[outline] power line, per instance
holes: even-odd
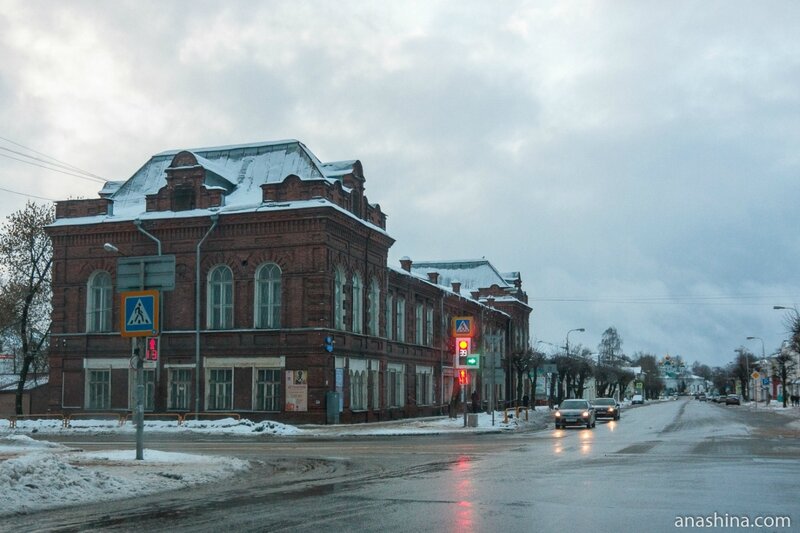
[[[90,181],[97,182],[98,179],[57,169],[49,167],[29,161],[4,154],[0,153],[0,157],[3,157],[21,162],[34,166],[61,173],[67,175]],[[106,180],[99,179],[105,184]]]
[[[28,197],[44,200],[49,201],[56,202],[57,200],[40,196],[30,194],[26,193],[23,193],[0,187],[0,190],[10,193]]]
[[[10,139],[0,136],[0,139],[25,149],[29,151],[47,158],[70,168],[71,170],[80,172],[88,176],[91,176],[104,182],[108,180],[70,164],[60,160],[41,152],[23,145]],[[26,155],[24,157],[32,157]]]
[[[25,153],[14,150],[0,146],[0,150],[10,152],[35,161],[39,161],[43,163],[54,167],[58,167],[66,170],[75,171],[73,167],[69,165],[57,163],[53,163],[44,159],[39,158],[25,154]],[[86,179],[90,179],[101,182],[105,182],[106,180],[88,173],[84,173],[86,175]],[[78,171],[83,172],[78,169]]]

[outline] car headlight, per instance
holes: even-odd
[[[587,417],[589,416],[589,412],[587,411],[585,411],[582,413],[582,417]]]
[[[561,415],[561,413],[557,411],[554,415],[556,417],[560,417]]]
[[[614,407],[609,407],[608,411],[611,412],[613,412],[614,411]]]

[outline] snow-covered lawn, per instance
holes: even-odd
[[[158,492],[222,479],[248,467],[248,462],[234,458],[166,452],[145,448],[142,460],[136,461],[134,449],[88,452],[75,451],[56,443],[31,439],[30,434],[40,435],[79,433],[110,433],[133,434],[136,428],[130,423],[120,426],[116,422],[105,420],[75,420],[65,429],[58,420],[20,420],[12,430],[8,420],[0,419],[0,513],[29,512],[76,503],[96,502]],[[398,435],[502,431],[539,428],[551,420],[551,413],[544,409],[529,412],[529,420],[512,418],[505,424],[502,413],[495,413],[493,426],[491,414],[479,413],[477,427],[464,427],[464,418],[431,417],[370,424],[298,427],[269,421],[262,422],[228,419],[208,421],[187,421],[180,426],[175,422],[146,421],[144,433],[180,433],[193,432],[236,435],[309,436]]]

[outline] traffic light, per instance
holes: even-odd
[[[479,368],[479,355],[472,353],[472,337],[457,337],[455,340],[455,366],[458,368]]]
[[[159,353],[159,337],[147,337],[146,340],[145,356],[145,360],[157,361]]]
[[[464,385],[468,384],[468,374],[466,370],[464,369],[460,369],[458,375],[459,385]]]
[[[471,337],[456,337],[456,356],[463,357],[468,355],[472,352],[471,347],[472,341]]]
[[[332,353],[334,349],[334,338],[331,336],[326,336],[324,340],[324,348],[328,353]]]

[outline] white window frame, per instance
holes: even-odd
[[[85,403],[86,409],[93,410],[107,410],[111,409],[111,397],[112,375],[111,368],[85,368]],[[92,380],[93,374],[104,374],[107,379],[101,380]],[[98,397],[98,391],[102,397],[102,401],[93,403],[92,399]]]
[[[416,366],[415,393],[416,405],[433,405],[433,367],[429,366]]]
[[[253,390],[253,410],[267,412],[281,412],[283,405],[281,400],[282,396],[282,377],[283,369],[276,367],[267,368],[263,367],[253,367],[253,374],[254,383]],[[266,380],[260,379],[260,372],[267,372],[274,373],[274,380]],[[268,396],[267,392],[272,392]],[[269,405],[270,401],[273,405]]]
[[[424,318],[423,314],[424,308],[422,302],[417,302],[415,305],[415,343],[419,345],[423,345],[424,335]]]
[[[405,393],[405,365],[400,363],[389,363],[387,366],[385,383],[386,391],[385,395],[387,408],[397,408],[404,407],[406,398]]]
[[[434,336],[434,314],[432,305],[426,305],[426,321],[425,338],[427,346],[433,346]]]
[[[167,411],[187,411],[191,410],[192,389],[193,385],[192,374],[193,368],[167,368],[168,377],[167,406]],[[175,380],[176,373],[180,373],[180,377],[184,377],[187,379]]]
[[[255,277],[255,299],[254,312],[255,327],[261,329],[279,329],[281,325],[281,285],[282,271],[276,263],[269,262],[258,266]]]
[[[233,271],[226,265],[217,265],[209,271],[207,283],[207,328],[214,330],[231,329],[233,326],[233,303],[234,297],[233,284]],[[225,279],[214,279],[219,276],[225,276]]]
[[[86,319],[86,332],[108,332],[112,330],[113,285],[111,275],[107,272],[103,270],[99,270],[92,273],[87,282]]]
[[[212,368],[206,368],[205,392],[205,403],[207,411],[229,411],[233,409],[234,387],[234,367],[214,367]],[[228,389],[223,397],[228,402],[223,407],[216,403],[212,408],[212,396],[215,398],[216,394],[212,395],[212,388],[211,377],[214,372],[230,372],[230,381],[217,381],[216,387],[220,386],[225,387],[227,383]]]

